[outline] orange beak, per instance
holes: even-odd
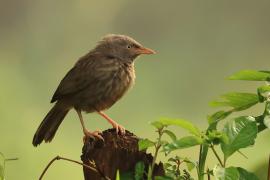
[[[155,54],[157,53],[153,50],[148,48],[141,47],[137,49],[137,53],[140,54]]]

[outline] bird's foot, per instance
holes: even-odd
[[[112,121],[110,122],[114,129],[115,127],[116,130],[117,135],[120,131],[121,136],[122,135],[126,134],[125,133],[125,128],[121,125],[114,121]]]
[[[104,140],[105,139],[101,136],[102,132],[98,130],[97,130],[93,132],[88,131],[90,130],[85,129],[84,131],[84,135],[85,135],[83,138],[83,142],[87,142],[85,141],[89,138],[93,138],[96,139],[97,138],[102,140],[103,142]]]
[[[116,130],[117,135],[119,131],[121,135],[124,135],[125,133],[125,128],[121,125],[118,124],[118,123],[111,119],[111,118],[101,111],[98,111],[98,115],[99,114],[109,122],[113,127],[113,128],[117,129]]]

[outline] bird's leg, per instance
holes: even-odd
[[[85,136],[84,137],[84,142],[86,138],[90,137],[94,138],[96,137],[103,140],[104,141],[103,137],[99,134],[102,134],[102,132],[97,130],[98,131],[90,132],[90,131],[86,129],[82,115],[80,110],[76,110],[77,113],[79,117],[81,125],[82,125],[83,132]]]
[[[118,134],[119,130],[122,135],[125,134],[125,128],[122,126],[118,124],[118,123],[111,119],[111,118],[101,111],[97,111],[99,115],[100,115],[108,121],[113,127],[113,128],[117,129],[116,130],[117,135]]]

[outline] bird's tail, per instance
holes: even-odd
[[[42,143],[43,139],[45,142],[49,142],[52,140],[55,135],[58,128],[63,120],[70,109],[62,104],[62,103],[57,102],[54,106],[49,112],[43,120],[39,126],[33,138],[32,144],[35,146],[36,146]]]

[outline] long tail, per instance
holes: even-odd
[[[36,146],[42,143],[43,139],[46,142],[51,142],[56,133],[57,130],[60,125],[68,112],[71,109],[64,106],[61,103],[57,102],[54,106],[49,112],[43,120],[39,126],[33,138],[32,144],[35,146]]]

